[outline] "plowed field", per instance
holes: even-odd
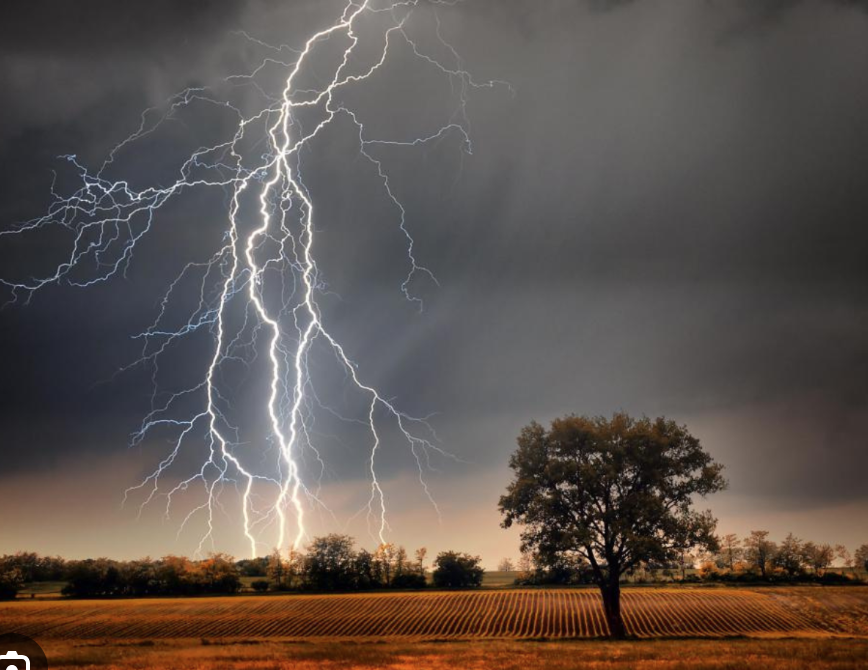
[[[15,631],[42,640],[127,639],[131,640],[189,638],[222,639],[403,639],[408,640],[558,638],[589,638],[607,635],[599,594],[589,589],[556,589],[382,594],[241,596],[220,598],[124,600],[120,601],[21,601],[0,605],[0,626],[5,631]],[[629,633],[638,637],[807,636],[868,636],[868,588],[728,589],[626,589],[623,593],[623,610]]]

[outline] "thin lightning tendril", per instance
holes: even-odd
[[[252,115],[202,87],[190,88],[170,98],[162,114],[154,108],[143,113],[137,130],[114,147],[94,174],[73,155],[65,156],[81,182],[73,195],[63,198],[52,184],[52,202],[45,215],[1,232],[0,238],[59,226],[72,237],[69,255],[48,274],[25,281],[0,280],[16,301],[29,302],[35,292],[49,285],[64,283],[85,288],[127,273],[136,246],[151,230],[157,212],[173,198],[193,189],[223,189],[229,194],[227,226],[221,248],[204,261],[189,262],[164,293],[152,326],[135,337],[142,341],[141,357],[121,372],[143,365],[151,365],[151,408],[130,440],[135,447],[159,430],[174,431],[170,450],[152,473],[125,493],[143,495],[138,514],[159,497],[165,497],[165,515],[168,519],[175,498],[195,486],[203,488],[205,498],[182,518],[178,535],[200,514],[207,526],[197,548],[200,554],[213,538],[217,514],[226,514],[219,497],[228,485],[240,493],[244,535],[252,556],[258,556],[262,533],[275,524],[278,548],[298,548],[307,536],[305,500],[334,516],[319,496],[326,464],[315,444],[314,409],[323,409],[340,421],[364,424],[371,438],[367,462],[370,492],[365,509],[372,533],[383,544],[388,530],[386,490],[377,473],[377,458],[383,445],[380,424],[387,417],[400,432],[418,466],[418,481],[439,518],[440,511],[424,476],[433,453],[448,458],[427,418],[410,417],[361,376],[358,366],[324,324],[318,298],[329,292],[316,264],[316,204],[302,177],[302,153],[340,117],[356,129],[359,155],[376,171],[385,196],[395,209],[409,268],[400,288],[404,297],[422,309],[422,301],[410,288],[419,275],[438,283],[432,271],[417,261],[406,209],[396,193],[384,162],[373,151],[379,147],[417,147],[457,136],[464,154],[472,154],[467,104],[470,90],[509,85],[497,80],[478,82],[467,72],[455,48],[444,39],[436,5],[453,5],[445,0],[429,0],[436,20],[435,37],[451,62],[425,52],[409,34],[408,23],[423,0],[392,1],[382,6],[370,0],[349,0],[337,22],[312,35],[301,49],[271,46],[242,32],[236,34],[270,53],[248,74],[227,77],[227,85],[248,85],[268,102]],[[413,58],[447,78],[458,103],[453,115],[435,132],[409,139],[369,139],[359,113],[337,99],[339,91],[364,82],[385,66],[400,40],[408,47]],[[170,186],[136,189],[127,181],[112,181],[106,176],[120,156],[190,106],[201,104],[221,107],[238,120],[230,140],[195,150],[181,165],[179,177]],[[222,367],[232,360],[249,367],[262,355],[267,358],[269,391],[265,407],[277,459],[267,475],[242,461],[243,447],[223,408],[231,406],[220,386]],[[346,417],[319,399],[308,364],[314,343],[325,343],[355,389],[368,398],[364,421]],[[190,387],[161,398],[158,381],[161,359],[178,341],[204,330],[212,333],[213,347],[203,378]],[[317,48],[338,37],[349,41],[328,83],[304,89],[298,82],[315,70]],[[160,486],[188,444],[203,434],[208,455],[198,470],[169,487]],[[362,72],[351,73],[360,44],[367,44],[360,22],[366,18],[385,20],[380,55]],[[187,321],[178,328],[168,325],[170,306],[182,282],[197,281],[198,300]],[[269,95],[256,78],[271,66],[290,69],[280,96]],[[255,128],[262,126],[260,163],[248,166],[244,148]],[[305,485],[301,460],[306,449],[320,468],[316,489]],[[266,279],[274,270],[281,276],[279,308],[265,298]],[[229,306],[244,300],[242,324],[232,333]],[[255,227],[246,230],[247,197],[256,190]],[[182,406],[202,397],[200,409],[178,419]],[[305,131],[299,115],[318,112],[320,119]],[[263,350],[256,345],[261,336],[267,341]],[[274,495],[261,496],[263,487]]]

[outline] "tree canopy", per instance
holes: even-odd
[[[477,587],[481,586],[484,570],[480,565],[481,557],[453,551],[440,552],[434,562],[433,579],[435,586],[443,588],[458,588]]]
[[[716,548],[714,533],[716,522],[710,513],[693,510],[694,499],[725,488],[722,469],[684,427],[662,417],[635,419],[618,412],[611,419],[571,415],[554,420],[548,430],[535,421],[522,429],[509,464],[515,475],[499,505],[504,526],[522,525],[522,546],[546,558],[574,554],[588,561],[602,593],[611,635],[623,636],[625,631],[620,613],[620,575],[643,562],[672,562],[687,547]]]

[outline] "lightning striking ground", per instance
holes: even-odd
[[[317,261],[317,201],[304,182],[305,154],[341,120],[357,130],[358,156],[375,172],[405,243],[407,272],[399,288],[405,299],[423,307],[412,286],[421,278],[437,283],[434,273],[417,260],[406,209],[393,188],[386,160],[375,152],[378,148],[419,146],[454,139],[463,153],[473,153],[467,104],[471,90],[509,85],[498,81],[477,82],[465,68],[459,54],[444,37],[436,6],[455,4],[446,0],[377,2],[350,0],[334,23],[310,36],[300,49],[272,46],[241,32],[239,36],[269,53],[251,72],[226,78],[223,84],[253,90],[264,104],[250,110],[206,87],[190,88],[171,98],[163,109],[146,110],[136,131],[113,148],[97,171],[90,170],[75,156],[64,156],[77,175],[77,188],[66,197],[52,188],[53,200],[45,215],[0,232],[0,239],[60,229],[71,239],[65,258],[46,275],[24,281],[0,278],[14,301],[28,302],[34,293],[50,285],[63,283],[85,288],[126,275],[137,247],[154,226],[160,210],[184,192],[218,188],[227,194],[226,221],[221,246],[203,260],[191,260],[168,286],[152,325],[136,337],[142,341],[141,357],[125,369],[141,366],[151,369],[151,408],[131,438],[136,446],[158,431],[171,435],[170,448],[150,474],[126,492],[125,500],[139,495],[140,510],[164,497],[167,518],[177,498],[197,489],[204,495],[183,514],[179,534],[200,517],[205,521],[199,551],[213,538],[216,516],[225,512],[220,498],[228,488],[239,493],[244,536],[253,557],[275,542],[280,549],[298,548],[307,536],[306,514],[314,508],[330,511],[321,497],[321,479],[328,466],[315,442],[314,409],[324,410],[341,421],[365,424],[368,436],[366,463],[370,489],[365,508],[371,533],[383,544],[388,530],[386,486],[378,475],[377,460],[383,445],[382,422],[392,422],[415,460],[420,485],[439,517],[439,510],[424,477],[432,454],[449,457],[426,418],[409,416],[368,381],[324,321],[320,300],[329,290]],[[408,138],[370,138],[360,113],[339,97],[342,91],[363,85],[386,66],[399,44],[409,49],[410,58],[448,80],[456,101],[452,115],[431,132]],[[222,141],[198,148],[181,162],[176,180],[167,186],[134,187],[131,180],[114,180],[108,176],[123,156],[185,110],[197,105],[212,106],[233,116],[233,128]],[[234,403],[228,385],[220,382],[230,362],[252,366],[261,356],[266,361],[268,394],[261,409],[268,418],[268,438],[260,446],[243,443],[229,413]],[[319,396],[309,362],[314,345],[328,349],[355,390],[367,399],[363,420],[346,417]],[[170,392],[159,389],[160,363],[179,342],[203,332],[210,334],[210,353],[201,376],[185,389]],[[408,30],[415,15],[429,21],[433,12],[433,37],[443,53],[427,53]],[[189,283],[198,287],[196,303],[180,327],[170,325],[178,292]],[[192,444],[203,444],[205,456],[198,467],[181,475],[176,474]],[[270,94],[261,80],[265,72],[277,68],[287,71],[280,94]],[[335,64],[317,53],[339,39],[347,41]],[[307,453],[316,464],[313,475],[304,465]],[[375,57],[366,60],[361,51],[374,49]]]

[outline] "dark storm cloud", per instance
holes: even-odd
[[[69,57],[91,57],[134,52],[138,54],[155,53],[178,40],[198,40],[202,36],[223,29],[236,22],[246,3],[242,0],[196,0],[181,2],[170,0],[151,0],[146,3],[124,3],[123,11],[119,11],[118,3],[112,0],[90,0],[85,3],[71,3],[60,0],[10,0],[4,4],[4,20],[0,29],[0,52],[43,54],[47,52],[61,53]]]
[[[507,79],[517,93],[479,91],[471,99],[475,153],[461,164],[448,144],[418,152],[386,151],[396,190],[405,199],[420,261],[435,270],[442,286],[418,285],[427,302],[423,315],[400,301],[401,258],[394,260],[388,203],[359,198],[364,183],[335,179],[353,163],[352,136],[340,136],[309,185],[328,197],[322,233],[323,270],[344,301],[327,302],[325,312],[363,370],[413,413],[439,412],[436,425],[448,446],[470,462],[471,473],[503,467],[520,425],[564,413],[664,413],[689,424],[727,467],[735,495],[785,509],[867,499],[861,476],[868,468],[862,431],[868,408],[868,192],[863,183],[868,145],[868,19],[865,2],[531,2],[478,0],[440,9],[444,28],[479,79]],[[77,12],[71,3],[19,3],[17,16],[0,28],[0,83],[9,94],[1,138],[4,222],[40,213],[54,154],[70,151],[99,156],[138,122],[138,111],[185,86],[245,69],[244,43],[229,33],[240,28],[271,42],[293,44],[335,6],[312,3],[162,3],[130,11],[102,1]],[[98,288],[94,294],[54,288],[29,306],[0,312],[4,375],[0,383],[6,471],[48,467],[73,450],[99,459],[121,448],[147,400],[146,374],[95,386],[137,354],[129,337],[149,324],[161,286],[141,265],[129,280]],[[196,245],[199,231],[176,243],[169,224],[151,246],[151,257],[180,257]],[[372,96],[359,102],[384,129],[405,124]],[[364,453],[332,445],[343,477],[358,472]],[[382,88],[388,100],[411,107],[409,77],[403,90]],[[207,218],[190,202],[168,221]],[[425,123],[435,114],[435,104],[422,99]],[[413,467],[398,459],[388,474]]]
[[[168,0],[144,3],[125,3],[123,11],[118,11],[118,4],[109,0],[81,3],[62,2],[55,0],[6,2],[0,27],[0,74],[5,98],[14,100],[8,111],[14,114],[4,123],[3,134],[22,130],[22,123],[26,126],[57,122],[108,96],[123,107],[124,96],[136,96],[136,89],[160,88],[161,81],[177,85],[181,83],[172,69],[186,64],[185,77],[197,77],[196,70],[219,50],[216,45],[225,42],[226,31],[237,27],[245,2],[207,0],[181,3]],[[134,102],[153,102],[140,94]]]

